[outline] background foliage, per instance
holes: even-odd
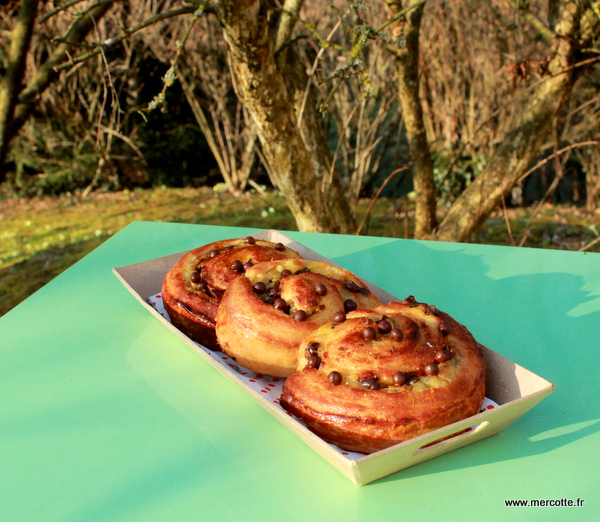
[[[246,189],[248,178],[268,184],[268,166],[263,162],[252,124],[234,95],[221,30],[213,16],[201,17],[189,33],[191,15],[168,18],[145,28],[63,73],[53,87],[42,94],[35,113],[15,139],[9,156],[9,175],[1,190],[4,197],[157,186],[205,185],[225,181],[232,192]],[[481,2],[463,0],[458,2],[431,1],[426,4],[421,33],[421,94],[427,136],[434,152],[439,197],[450,201],[479,172],[520,111],[522,100],[541,77],[547,51],[523,14],[504,0]],[[328,103],[323,116],[334,158],[352,199],[370,193],[393,170],[408,163],[406,142],[402,130],[393,57],[380,41],[363,47],[360,75],[349,75],[333,93],[330,83],[319,86],[320,103]],[[306,70],[326,76],[346,63],[351,42],[347,1],[331,3],[306,2],[294,33]],[[570,201],[597,208],[599,146],[574,147],[534,180],[524,180],[518,205],[555,197],[556,191],[546,195],[559,168],[569,163],[560,187],[570,186]],[[540,150],[539,159],[566,146],[597,139],[600,126],[599,66],[582,76],[551,140]],[[182,6],[175,0],[116,2],[96,26],[90,42],[104,42],[158,14]],[[26,73],[32,76],[80,11],[92,2],[80,2],[37,24]],[[360,14],[375,27],[387,18],[377,2],[368,2]],[[18,14],[19,2],[9,2],[0,16],[0,23],[10,31]],[[176,83],[164,89],[163,78],[177,56]],[[167,100],[156,111],[145,110],[163,89]],[[40,17],[65,2],[42,1]],[[0,37],[0,62],[6,62],[7,30]],[[407,189],[404,183],[388,185],[387,195],[398,195]],[[529,2],[546,17],[546,1]]]

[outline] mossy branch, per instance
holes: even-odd
[[[173,85],[178,76],[177,71],[177,63],[182,51],[197,20],[204,14],[204,10],[202,8],[195,11],[192,21],[186,32],[182,41],[177,41],[177,52],[170,66],[162,80],[163,84],[161,92],[153,98],[147,107],[138,111],[144,118],[146,120],[145,113],[150,112],[158,108],[160,108],[162,112],[166,112],[166,93],[169,87]]]
[[[428,0],[420,0],[408,6],[397,13],[381,25],[375,29],[371,28],[360,15],[359,9],[363,7],[353,1],[349,2],[352,15],[352,24],[350,28],[352,46],[348,54],[348,61],[345,65],[337,67],[331,75],[324,77],[318,70],[317,81],[321,84],[336,81],[319,109],[322,112],[326,111],[331,100],[344,80],[354,75],[360,76],[362,86],[369,87],[368,75],[362,68],[361,56],[368,40],[380,39],[387,43],[392,43],[398,47],[402,47],[404,41],[400,38],[393,41],[384,31],[387,27],[424,3]],[[370,89],[364,89],[364,95],[368,96]]]
[[[113,38],[110,38],[100,44],[94,49],[88,52],[70,60],[56,67],[56,71],[60,71],[71,68],[76,65],[85,61],[94,56],[101,53],[106,48],[111,47],[131,36],[137,32],[166,19],[178,16],[200,12],[205,13],[207,9],[199,9],[195,6],[191,5],[169,11],[152,16],[142,22],[124,30],[121,34]]]
[[[535,31],[540,39],[550,48],[554,43],[557,35],[554,31],[544,24],[545,23],[530,10],[528,2],[507,0],[507,3],[524,18]]]
[[[55,15],[70,8],[79,3],[80,3],[86,0],[71,0],[49,11],[43,15],[39,17],[36,21],[37,24],[42,24]],[[88,12],[95,7],[101,4],[108,3],[113,3],[115,0],[100,0],[100,1],[87,7],[84,12],[79,14],[84,14]]]

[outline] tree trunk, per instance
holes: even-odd
[[[411,157],[413,164],[413,183],[416,196],[415,205],[415,226],[414,237],[418,239],[429,238],[436,225],[436,193],[430,149],[427,138],[419,92],[419,35],[424,3],[408,12],[404,22],[396,22],[396,37],[402,35],[406,43],[403,48],[394,48],[396,70],[398,77],[399,96],[404,124]],[[401,0],[385,0],[386,7],[390,15],[395,15],[403,9]],[[410,7],[416,0],[410,0],[405,7]]]
[[[311,165],[326,200],[331,205],[344,205],[348,213],[347,218],[354,232],[354,224],[352,220],[350,206],[345,202],[349,201],[347,195],[344,191],[338,171],[332,167],[333,160],[321,117],[316,108],[318,103],[310,80],[294,46],[289,46],[277,54],[278,67],[283,74],[288,94],[292,102],[299,132],[310,159]]]
[[[506,136],[482,172],[457,199],[440,225],[434,239],[466,242],[471,240],[473,236],[492,212],[509,193],[512,188],[528,169],[551,131],[553,123],[558,116],[560,109],[569,96],[576,80],[575,65],[578,59],[577,50],[587,45],[592,34],[585,35],[584,29],[580,24],[582,17],[578,7],[580,3],[574,0],[566,0],[560,3],[560,17],[556,26],[555,52],[548,66],[549,76],[543,79],[524,106],[516,126]],[[594,30],[597,36],[597,24]]]
[[[221,3],[217,9],[217,15],[223,27],[236,94],[252,116],[257,128],[263,151],[272,172],[273,182],[284,195],[301,231],[352,233],[356,226],[347,201],[339,184],[339,179],[335,178],[328,196],[322,190],[322,167],[313,165],[315,158],[308,149],[298,125],[298,116],[294,109],[294,101],[288,90],[284,76],[275,54],[275,34],[273,26],[278,17],[275,3],[267,0],[231,0]],[[304,110],[316,110],[307,104]]]
[[[4,166],[9,144],[14,133],[13,128],[13,119],[18,97],[25,71],[25,62],[30,45],[39,2],[38,0],[22,0],[20,7],[18,22],[11,34],[11,40],[8,57],[8,65],[6,73],[0,83],[0,182],[4,180],[5,172]]]
[[[55,81],[59,74],[55,68],[69,59],[71,50],[76,46],[82,43],[95,26],[98,21],[112,7],[112,2],[102,3],[79,16],[71,25],[63,42],[58,45],[56,49],[38,69],[34,76],[30,79],[24,89],[13,94],[18,95],[18,99],[13,106],[12,118],[6,128],[0,128],[1,136],[0,150],[0,181],[2,181],[4,168],[4,163],[9,142],[16,134],[31,115],[36,106],[39,96]],[[14,86],[20,89],[20,79],[19,84]],[[25,7],[25,0],[23,0],[23,7]],[[24,52],[28,51],[29,44]]]
[[[598,195],[600,192],[600,152],[597,147],[590,151],[591,158],[584,164],[584,168],[586,176],[586,209],[591,213],[596,212],[598,208]]]

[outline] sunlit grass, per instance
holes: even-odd
[[[128,224],[135,220],[172,222],[296,230],[296,224],[284,198],[277,192],[250,192],[238,197],[206,187],[199,188],[140,190],[91,195],[83,199],[75,196],[0,201],[0,316],[5,313],[28,296]],[[475,239],[479,243],[506,245],[519,244],[522,236],[527,236],[523,246],[560,249],[578,250],[594,240],[600,229],[600,214],[589,215],[573,207],[554,207],[547,205],[532,218],[532,209],[509,209],[507,226],[504,214],[500,211],[487,221]],[[403,200],[377,200],[361,231],[363,235],[394,237],[410,237],[412,225],[412,211]],[[356,222],[361,223],[370,203],[364,199],[359,205]],[[600,242],[588,250],[600,253]]]

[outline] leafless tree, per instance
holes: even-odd
[[[597,153],[597,85],[592,82],[582,89],[582,79],[597,66],[600,16],[595,2],[570,0],[515,2],[504,0],[445,2],[433,0],[388,0],[366,3],[338,0],[327,6],[301,0],[189,0],[183,5],[171,0],[98,1],[64,3],[55,13],[45,11],[41,18],[52,19],[67,11],[66,4],[82,4],[65,36],[52,43],[48,60],[37,60],[23,88],[13,79],[24,52],[13,59],[2,81],[12,86],[11,102],[0,106],[2,145],[6,145],[55,79],[75,73],[95,56],[100,62],[108,50],[132,40],[170,66],[165,88],[178,79],[231,192],[244,190],[257,153],[270,174],[273,184],[284,194],[301,230],[350,233],[356,230],[355,206],[365,182],[372,180],[392,142],[397,149],[400,125],[410,153],[405,158],[397,155],[384,177],[411,164],[415,198],[415,237],[468,242],[489,215],[531,171],[541,152],[559,156],[564,149],[577,156],[587,172],[588,206],[593,207],[598,192]],[[112,126],[99,150],[109,162],[112,137],[136,143]],[[469,173],[454,189],[451,178],[457,168]],[[22,1],[23,17],[26,5],[37,5],[33,0]],[[19,42],[15,23],[10,40]],[[103,37],[90,42],[92,32]]]

